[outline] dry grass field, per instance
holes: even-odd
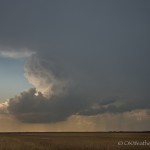
[[[97,132],[93,133],[0,133],[0,150],[149,150],[150,148],[150,133],[124,133],[126,132],[121,133],[117,132],[107,133],[100,133]]]

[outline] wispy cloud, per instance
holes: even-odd
[[[1,57],[12,58],[16,59],[17,58],[24,58],[29,57],[34,54],[36,53],[33,51],[31,51],[25,48],[26,49],[14,50],[0,50],[0,55]]]

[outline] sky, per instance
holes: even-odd
[[[0,66],[1,70],[0,75],[0,100],[5,100],[10,98],[16,95],[24,90],[32,87],[33,86],[29,84],[24,77],[24,68],[23,68],[25,61],[24,59],[20,59],[4,58],[0,56]]]
[[[150,78],[150,58],[150,20],[149,16],[150,12],[150,1],[134,0],[113,1],[109,0],[94,1],[88,0],[70,0],[53,0],[49,1],[33,0],[28,1],[20,0],[1,0],[0,3],[0,131],[96,131],[133,131],[150,130],[150,96],[149,92]]]

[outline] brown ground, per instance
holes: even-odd
[[[150,133],[128,133],[123,132],[117,133],[114,132],[110,133],[100,133],[97,132],[93,133],[0,133],[0,150],[149,150],[150,148]],[[121,142],[119,144],[125,144],[123,145],[118,145],[118,141],[119,142]]]

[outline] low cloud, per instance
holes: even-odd
[[[69,117],[76,114],[82,110],[85,109],[87,104],[84,104],[84,101],[79,97],[75,97],[75,95],[67,95],[63,96],[57,95],[53,95],[49,98],[45,97],[41,92],[37,92],[35,88],[30,89],[30,90],[22,92],[20,95],[10,99],[9,102],[8,108],[7,108],[10,114],[11,114],[21,121],[23,122],[38,123],[58,122],[66,120]]]

